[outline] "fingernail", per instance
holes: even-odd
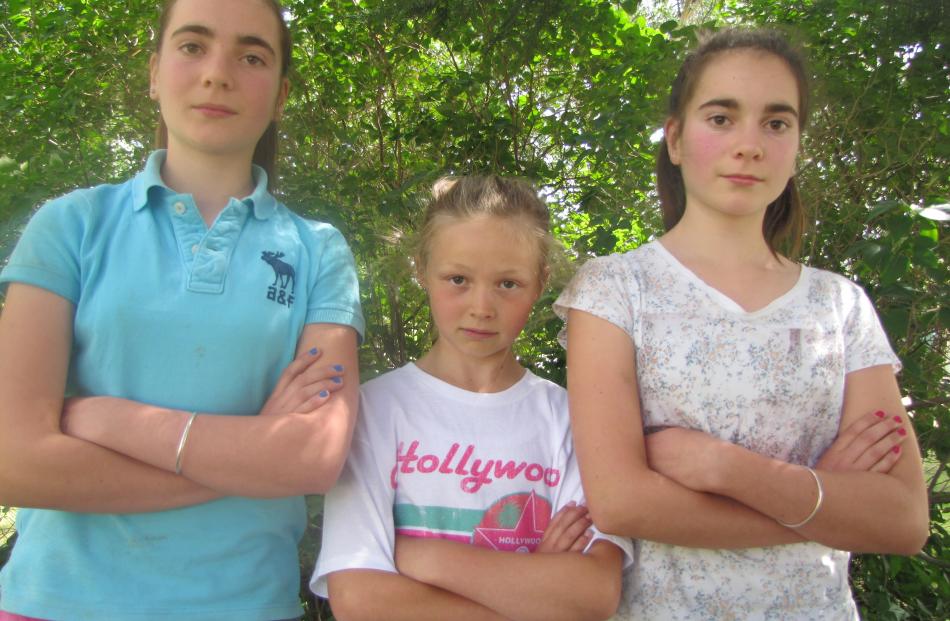
[[[332,366],[333,370],[337,371],[338,372],[342,372],[344,369],[345,368],[341,365],[337,364]]]
[[[907,432],[906,429],[902,428],[897,429],[897,433],[901,436],[906,436]]]
[[[902,422],[901,417],[899,416],[894,416],[893,419],[895,422],[900,423]]]
[[[309,349],[309,354],[311,355],[315,355],[318,353],[318,349],[316,347]]]
[[[338,384],[342,383],[342,378],[340,377],[332,377],[331,380],[333,383]]]
[[[875,412],[875,415],[880,418],[884,418],[885,416],[885,412],[878,410],[880,411]]]
[[[327,390],[322,390],[319,392],[319,396],[323,398],[329,397],[328,396],[329,394]]]
[[[900,452],[900,448],[902,448],[898,445],[899,446],[895,446],[891,449],[895,454],[899,454]]]

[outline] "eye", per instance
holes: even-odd
[[[457,285],[461,285],[465,284],[465,276],[455,275],[449,278],[449,280],[452,284]]]
[[[717,114],[709,117],[709,121],[716,126],[724,126],[730,121],[726,115]]]
[[[510,290],[515,289],[520,286],[516,281],[510,280],[505,280],[500,283],[500,288]]]
[[[179,51],[183,52],[186,55],[195,55],[201,52],[201,47],[199,44],[192,42],[186,42],[178,46]]]
[[[244,62],[252,66],[265,66],[266,64],[265,60],[259,56],[254,54],[248,54],[244,56]]]
[[[780,119],[771,119],[767,124],[770,130],[777,132],[781,132],[791,127],[790,123]]]

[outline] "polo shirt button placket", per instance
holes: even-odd
[[[173,208],[176,214],[180,216],[184,214],[186,210],[186,207],[184,203],[180,201],[174,203]]]

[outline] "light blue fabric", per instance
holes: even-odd
[[[44,205],[32,218],[0,278],[0,283],[21,282],[48,289],[76,304],[75,333],[67,392],[76,395],[111,395],[174,408],[204,412],[252,415],[259,410],[284,367],[291,361],[304,324],[321,322],[351,325],[362,335],[364,329],[353,257],[339,232],[331,226],[299,218],[267,192],[266,173],[255,166],[256,190],[243,200],[232,199],[209,230],[201,218],[190,195],[176,194],[160,181],[163,150],[151,155],[143,172],[125,183],[78,190]],[[307,519],[302,497],[271,500],[228,498],[187,508],[144,514],[106,515],[23,509],[17,513],[18,542],[0,576],[0,608],[46,619],[132,619],[255,620],[300,616],[297,544]]]

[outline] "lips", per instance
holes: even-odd
[[[219,118],[229,117],[237,113],[236,111],[224,105],[208,103],[201,103],[192,107],[199,112],[207,116]]]
[[[485,330],[476,329],[472,328],[461,328],[461,330],[464,334],[470,338],[477,339],[486,339],[495,336],[497,332]]]
[[[739,174],[728,174],[722,176],[727,180],[738,185],[753,185],[764,180],[753,175]]]

